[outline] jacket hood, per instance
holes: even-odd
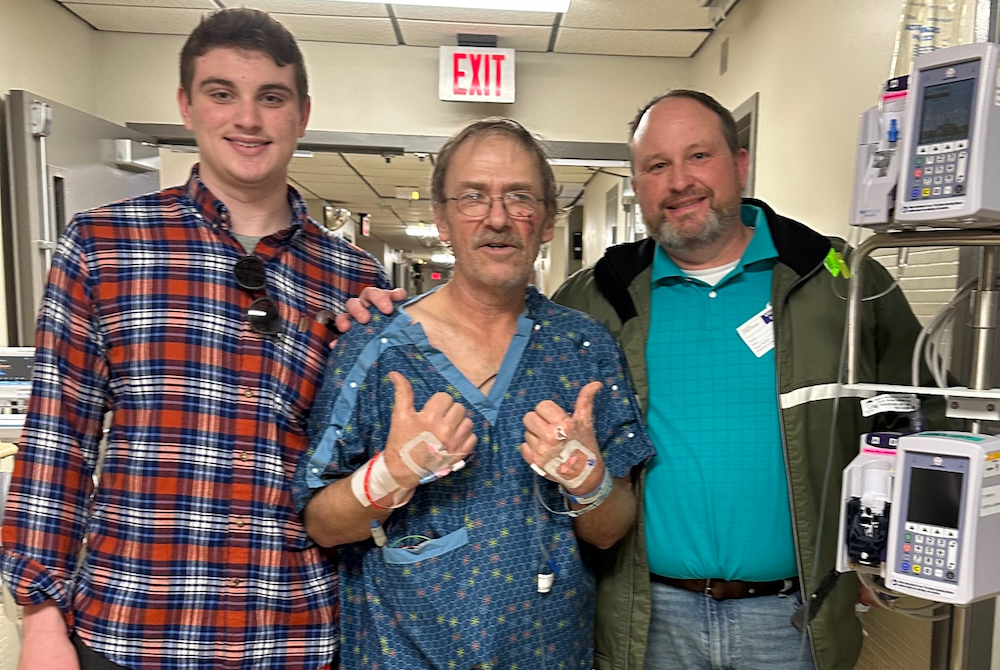
[[[648,238],[643,240],[610,247],[594,267],[594,279],[609,302],[617,307],[623,323],[636,315],[634,306],[628,294],[628,287],[638,275],[652,264],[656,247],[655,240]],[[779,261],[793,270],[800,276],[807,276],[824,260],[831,247],[831,240],[797,221],[777,214],[765,202],[751,198],[743,198],[742,204],[760,208],[765,214]]]

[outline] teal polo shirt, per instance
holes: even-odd
[[[652,310],[646,354],[650,390],[646,426],[657,450],[647,469],[644,499],[645,528],[650,571],[658,575],[676,578],[713,578],[765,581],[797,575],[786,474],[780,430],[773,346],[758,358],[736,329],[753,320],[767,322],[758,315],[770,302],[772,270],[777,255],[763,211],[753,206],[742,206],[742,222],[755,231],[740,263],[714,287],[686,275],[660,246],[656,250],[652,275]]]

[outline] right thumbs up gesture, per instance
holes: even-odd
[[[471,453],[478,437],[472,432],[473,422],[466,415],[466,408],[447,393],[439,392],[433,395],[419,412],[415,409],[412,385],[402,374],[392,370],[388,375],[395,389],[395,400],[389,433],[383,455],[388,471],[401,487],[409,489],[416,488],[424,477],[435,474],[442,476],[451,471],[452,467]]]

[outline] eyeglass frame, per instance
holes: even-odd
[[[454,201],[459,212],[471,218],[483,218],[489,215],[495,201],[500,200],[505,213],[513,218],[522,219],[527,219],[539,212],[538,205],[542,205],[543,210],[549,201],[528,191],[520,190],[510,191],[498,196],[492,196],[484,191],[476,189],[471,189],[456,196],[443,198],[445,202]],[[514,195],[523,195],[531,197],[534,202],[531,213],[526,214],[513,214],[507,206],[512,203],[507,199]],[[482,204],[486,206],[486,210],[480,214],[472,214],[462,210],[462,198],[473,194],[481,194],[485,200],[469,203],[475,205]],[[512,204],[524,204],[515,202]]]
[[[258,297],[250,304],[245,313],[248,323],[253,331],[262,335],[274,336],[279,335],[283,332],[281,315],[277,302],[269,296],[267,289],[267,274],[266,265],[255,254],[251,253],[237,259],[233,267],[233,276],[238,286],[252,295],[263,291],[263,296]],[[241,277],[240,267],[247,268],[247,265],[253,266],[244,271],[259,274],[259,282],[252,282],[253,277],[245,281],[246,277]],[[265,316],[261,317],[252,314],[253,309],[263,311]],[[267,318],[266,323],[257,323],[260,318]]]

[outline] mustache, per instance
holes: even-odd
[[[671,208],[682,202],[692,199],[707,197],[711,197],[713,193],[706,189],[690,189],[680,194],[667,196],[660,201],[659,206],[660,210]]]

